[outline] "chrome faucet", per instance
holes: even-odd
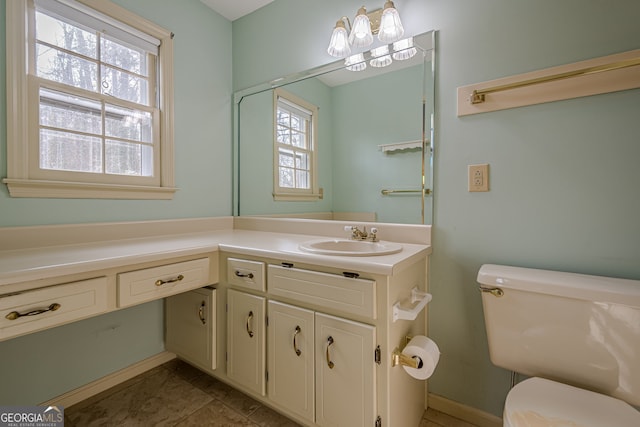
[[[369,240],[373,242],[377,242],[377,235],[378,229],[373,226],[368,234],[365,225],[361,231],[357,226],[345,226],[345,231],[351,231],[351,236],[349,237],[353,240]]]

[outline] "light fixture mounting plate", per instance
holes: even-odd
[[[377,35],[379,32],[381,22],[381,18],[383,13],[383,10],[384,9],[380,8],[367,13],[367,17],[369,18],[371,29],[371,31],[373,35]]]

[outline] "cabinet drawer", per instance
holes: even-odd
[[[209,277],[209,258],[204,258],[195,260],[177,263],[130,272],[118,274],[118,307],[124,307],[161,298],[208,285]]]
[[[0,340],[56,326],[105,312],[108,308],[107,285],[106,277],[97,278],[53,286],[0,297]]]
[[[229,284],[264,292],[266,290],[265,277],[265,264],[262,262],[254,261],[232,258],[228,258],[227,263],[227,276]]]
[[[269,265],[268,272],[269,289],[271,294],[313,304],[322,307],[339,310],[347,313],[367,316],[376,319],[375,281],[365,279],[349,278],[337,275],[291,268]]]

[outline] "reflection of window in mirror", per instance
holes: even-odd
[[[275,200],[317,200],[320,196],[317,186],[317,156],[318,142],[316,136],[318,108],[314,105],[296,96],[281,89],[274,89],[274,190],[273,195]]]

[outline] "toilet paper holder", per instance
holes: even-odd
[[[411,295],[410,300],[411,304],[418,303],[413,308],[409,309],[401,306],[400,302],[396,302],[393,306],[392,318],[394,323],[395,322],[400,319],[405,320],[415,320],[419,314],[432,299],[432,295],[426,292],[421,291],[415,286],[411,291]]]
[[[419,369],[422,367],[423,363],[420,357],[416,356],[409,356],[402,353],[402,351],[412,338],[411,336],[406,336],[404,345],[402,349],[397,347],[393,350],[391,360],[392,358],[392,367],[399,366],[397,365],[407,366],[412,368]]]

